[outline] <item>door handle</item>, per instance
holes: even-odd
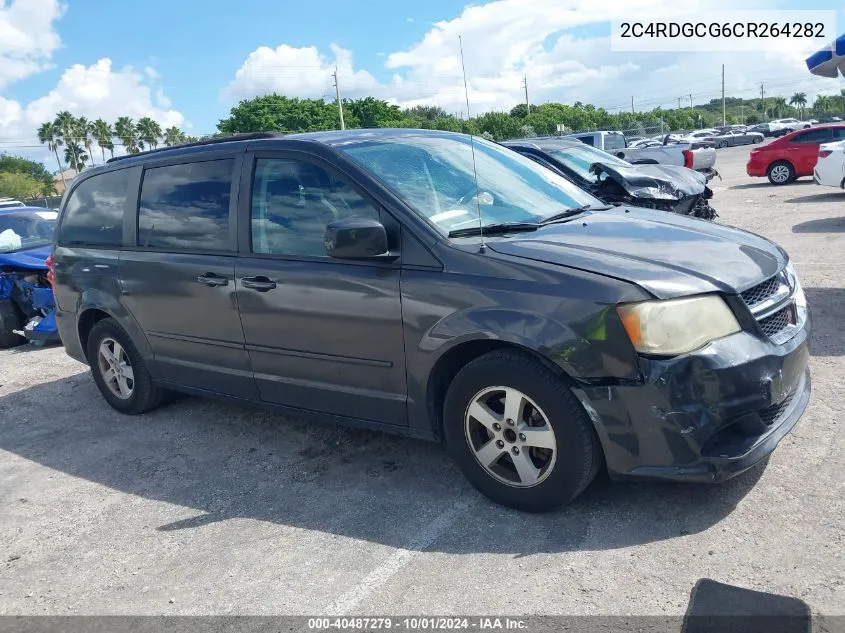
[[[251,277],[244,277],[240,280],[243,287],[253,289],[262,292],[266,292],[277,287],[276,282],[265,276],[255,276]]]
[[[224,286],[228,285],[229,280],[225,277],[211,273],[205,273],[197,277],[197,282],[198,282],[211,287]]]

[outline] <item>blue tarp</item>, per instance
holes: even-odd
[[[818,51],[806,59],[807,66],[811,73],[817,75],[826,77],[835,78],[841,74],[845,77],[845,34],[839,37],[823,49]]]

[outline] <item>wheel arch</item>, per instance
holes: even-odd
[[[81,295],[76,311],[77,317],[77,332],[83,352],[87,354],[87,346],[89,333],[96,323],[105,318],[113,318],[128,335],[144,359],[153,359],[152,349],[143,331],[129,312],[118,302],[108,295],[94,291],[88,291]]]

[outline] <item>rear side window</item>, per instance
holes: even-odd
[[[583,136],[575,137],[579,140],[584,143],[588,145],[593,146],[595,145],[593,136],[591,135],[585,135],[587,136]]]
[[[138,226],[138,242],[140,246],[170,250],[187,250],[220,251],[230,250],[229,223],[229,208],[234,162],[233,158],[181,164],[145,169],[141,189]]]
[[[620,134],[608,134],[604,136],[604,145],[603,149],[606,151],[610,151],[618,149],[624,149],[626,146],[624,135]]]
[[[834,128],[831,130],[832,134],[832,140],[836,141],[840,141],[845,140],[845,128]]]
[[[791,143],[798,144],[811,144],[827,142],[831,140],[831,134],[829,129],[817,129],[805,132],[798,135],[792,139]]]
[[[131,169],[123,169],[94,176],[87,179],[74,188],[67,202],[61,222],[58,238],[60,244],[75,243],[91,245],[114,246],[122,246],[123,216]]]

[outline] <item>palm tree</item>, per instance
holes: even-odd
[[[72,141],[66,145],[64,153],[65,160],[70,166],[70,167],[80,173],[84,167],[88,157],[78,143]]]
[[[138,140],[137,131],[134,123],[130,117],[119,117],[115,124],[115,134],[122,142],[127,153],[137,153],[143,148],[143,144]]]
[[[773,99],[775,112],[779,116],[780,116],[782,109],[786,107],[787,105],[786,99],[782,97],[776,97]]]
[[[85,146],[93,167],[94,163],[93,154],[91,149],[92,145],[92,138],[94,130],[93,125],[86,117],[82,116],[77,119],[77,129],[80,139]]]
[[[789,102],[790,105],[795,106],[799,108],[801,113],[801,118],[805,117],[804,116],[804,109],[807,104],[807,100],[806,93],[802,92],[794,93]]]
[[[164,138],[164,145],[169,146],[177,145],[185,142],[186,137],[180,129],[174,126],[165,129],[163,134]]]
[[[138,123],[136,127],[139,138],[154,150],[157,147],[158,141],[162,134],[162,130],[159,124],[149,117],[144,117],[138,120]]]
[[[63,140],[66,145],[65,154],[67,164],[77,164],[77,161],[75,152],[77,147],[76,120],[70,112],[66,111],[60,111],[56,116],[54,124],[58,129]],[[71,161],[67,158],[69,150],[70,151]]]
[[[43,144],[47,144],[49,150],[53,152],[57,161],[60,176],[64,185],[66,186],[64,175],[60,159],[58,153],[58,148],[62,143],[60,132],[56,125],[52,122],[45,122],[39,127],[37,132],[39,141]]]
[[[114,131],[108,123],[102,119],[98,119],[93,122],[93,136],[101,150],[103,161],[104,164],[105,162],[104,152],[107,148],[110,152],[110,156],[113,157],[113,153],[114,145],[112,140],[115,135]]]
[[[813,109],[817,114],[822,115],[826,113],[831,103],[830,97],[823,95],[817,95],[813,105]]]

